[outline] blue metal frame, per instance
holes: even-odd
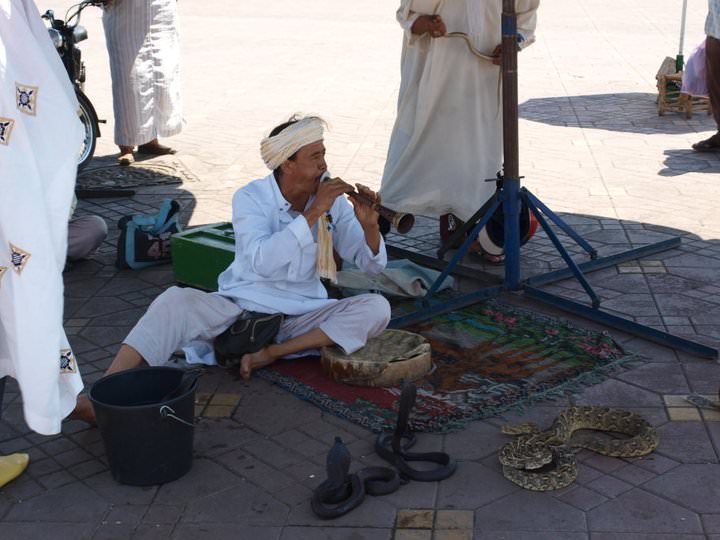
[[[581,247],[588,253],[593,260],[597,258],[597,251],[584,239],[562,219],[553,212],[541,201],[525,188],[521,188],[521,192],[528,203],[533,205],[547,216],[563,231],[574,240]]]
[[[525,295],[529,297],[602,324],[630,334],[639,336],[656,343],[709,359],[717,358],[718,353],[716,349],[643,325],[631,321],[559,296],[548,293],[527,285],[524,290]]]
[[[496,296],[505,291],[523,291],[526,296],[593,321],[664,346],[709,359],[718,359],[718,350],[693,341],[670,334],[599,310],[600,300],[585,277],[583,271],[590,272],[677,247],[681,243],[680,238],[675,238],[578,264],[570,256],[555,233],[544,218],[556,215],[545,205],[543,213],[535,204],[536,197],[526,199],[529,208],[534,214],[568,267],[532,277],[520,282],[519,241],[513,254],[511,244],[506,243],[505,280],[502,286],[487,287],[443,302],[431,302],[441,284],[466,253],[472,240],[488,221],[497,207],[502,203],[506,219],[506,230],[515,228],[519,235],[519,200],[528,190],[515,191],[515,205],[508,204],[512,190],[506,191],[504,185],[496,203],[478,223],[438,278],[419,302],[418,310],[391,320],[389,328],[400,328],[421,322],[437,315],[459,309]],[[590,297],[592,306],[585,305],[541,290],[536,287],[569,278],[576,277]],[[507,216],[514,211],[516,218],[507,223]],[[506,241],[511,238],[506,234]]]
[[[579,264],[578,266],[582,272],[590,272],[610,267],[626,262],[669,250],[677,247],[681,244],[681,240],[678,236],[663,241],[632,249],[622,252],[599,258]],[[548,272],[544,274],[533,276],[526,280],[527,285],[536,287],[549,284],[572,277],[572,273],[571,269],[567,268]]]
[[[528,200],[528,207],[535,216],[541,226],[546,233],[574,276],[580,283],[590,298],[594,309],[600,306],[600,300],[585,277],[582,271],[564,247],[555,233],[550,227],[532,200]],[[529,192],[524,193],[527,196]]]
[[[436,315],[458,309],[498,295],[504,291],[523,291],[529,297],[622,331],[674,349],[711,359],[718,358],[718,350],[599,310],[600,301],[582,271],[593,271],[626,261],[673,248],[680,244],[680,239],[676,238],[598,259],[596,250],[575,231],[528,190],[520,187],[520,176],[518,170],[518,139],[516,17],[514,0],[503,0],[502,31],[504,52],[502,56],[503,96],[503,136],[505,165],[499,194],[485,213],[473,227],[472,231],[464,240],[462,245],[420,302],[418,311],[391,320],[390,327],[396,328],[420,322]],[[502,203],[504,214],[504,229],[505,273],[503,285],[485,288],[447,301],[433,303],[432,299],[440,285],[464,256],[473,240]],[[520,262],[520,208],[523,200],[534,214],[568,267],[521,281]],[[591,299],[592,307],[540,290],[536,286],[550,283],[573,276],[578,280]],[[547,217],[569,236],[591,256],[591,261],[579,264],[573,260],[545,219]]]

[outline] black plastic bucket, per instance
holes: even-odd
[[[100,379],[93,384],[89,392],[103,440],[109,465],[113,478],[120,483],[141,486],[170,482],[186,474],[192,466],[194,423],[194,404],[198,378],[202,370],[184,370],[172,367],[144,367],[113,374]]]

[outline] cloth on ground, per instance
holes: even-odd
[[[405,297],[422,297],[440,275],[439,271],[426,268],[406,259],[389,261],[383,271],[376,275],[370,275],[352,268],[338,272],[337,277],[337,286],[347,295],[352,295],[370,292],[375,292],[392,296]],[[454,286],[454,278],[447,276],[438,290],[443,290]]]

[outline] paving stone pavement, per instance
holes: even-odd
[[[260,380],[238,381],[213,370],[201,379],[193,468],[187,476],[166,485],[141,488],[120,485],[112,481],[99,431],[68,421],[58,437],[33,434],[22,420],[21,400],[14,382],[8,385],[0,423],[0,453],[29,452],[32,461],[26,473],[0,490],[0,538],[147,539],[436,539],[661,540],[720,539],[720,424],[717,411],[694,409],[682,397],[693,392],[717,398],[720,375],[719,362],[691,357],[615,331],[610,333],[629,350],[645,357],[609,379],[567,399],[539,404],[524,412],[472,423],[461,432],[423,437],[422,446],[447,451],[461,461],[456,475],[441,483],[410,483],[389,496],[371,498],[349,515],[328,523],[314,518],[309,509],[310,492],[324,477],[324,457],[335,435],[341,436],[353,453],[354,468],[380,463],[372,448],[373,434],[327,414]],[[708,116],[656,115],[654,76],[664,56],[676,54],[681,3],[673,1],[551,0],[541,6],[537,43],[520,55],[521,169],[526,185],[605,255],[675,236],[683,238],[680,248],[590,274],[591,281],[608,311],[715,346],[720,345],[720,213],[720,157],[693,154],[688,147],[714,128]],[[259,138],[293,111],[316,112],[329,119],[328,157],[333,173],[377,187],[393,122],[398,84],[400,33],[393,20],[394,2],[371,0],[355,5],[325,0],[274,0],[262,3],[216,1],[209,3],[180,2],[186,127],[170,142],[180,150],[181,183],[134,187],[134,197],[80,200],[79,213],[99,213],[110,222],[111,236],[92,260],[76,263],[65,272],[66,328],[87,385],[101,377],[125,335],[153,299],[174,280],[166,265],[137,272],[115,269],[116,221],[125,214],[153,212],[168,195],[184,202],[184,220],[192,225],[228,220],[232,191],[265,172],[258,153]],[[547,426],[562,407],[570,403],[624,407],[642,414],[659,428],[661,447],[646,459],[614,459],[581,452],[578,482],[549,494],[526,492],[503,479],[495,452],[506,440],[497,427],[505,422],[532,420]],[[110,83],[99,12],[87,10],[83,23],[91,36],[83,45],[88,71],[87,92],[101,117],[109,119],[96,149],[100,165],[113,155]],[[563,267],[548,238],[538,233],[522,250],[524,275]],[[392,237],[393,244],[431,253],[437,244],[436,222],[421,218],[411,238]],[[689,0],[686,54],[701,41],[706,2]],[[545,288],[571,298],[584,297],[576,282],[567,280]],[[39,7],[64,12],[69,0],[40,0]],[[507,300],[554,313],[515,296]],[[601,329],[598,325],[575,319],[575,325]],[[573,245],[569,248],[581,261],[584,254]]]

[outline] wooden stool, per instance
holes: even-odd
[[[709,99],[705,97],[691,96],[681,92],[683,72],[675,72],[675,60],[670,57],[666,57],[656,75],[658,94],[657,104],[658,114],[662,116],[667,112],[680,112],[685,113],[686,118],[691,118],[694,112],[700,112],[704,111],[708,114],[712,113]]]

